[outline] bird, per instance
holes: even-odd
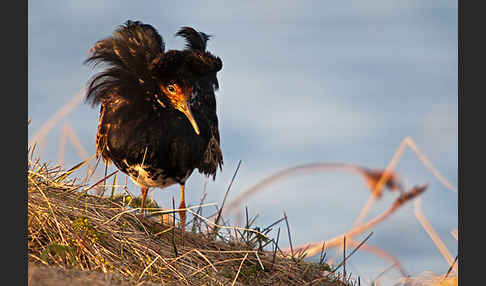
[[[182,50],[165,50],[165,41],[152,25],[137,21],[129,20],[118,26],[111,35],[97,42],[90,50],[89,56],[83,63],[96,68],[103,65],[103,70],[91,77],[87,83],[85,100],[93,107],[100,105],[100,111],[96,137],[96,158],[101,157],[107,165],[113,163],[119,170],[127,175],[141,189],[141,216],[144,216],[146,196],[149,188],[164,188],[174,184],[180,184],[179,222],[183,237],[186,220],[185,183],[196,168],[200,173],[215,180],[217,169],[222,171],[223,159],[220,143],[215,93],[219,88],[217,74],[222,68],[222,60],[206,50],[207,42],[212,35],[200,32],[191,27],[181,27],[175,35],[184,38],[186,44]]]

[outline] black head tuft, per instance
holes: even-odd
[[[213,55],[209,52],[205,51],[207,42],[211,36],[202,32],[199,32],[193,28],[189,27],[183,27],[174,35],[184,37],[186,41],[186,49],[182,51],[178,51],[172,50],[165,53],[158,67],[159,73],[165,76],[177,74],[182,74],[185,79],[193,77],[198,78],[203,78],[212,83],[214,88],[218,90],[218,82],[216,76],[217,72],[222,69],[222,62],[220,58]]]
[[[186,41],[186,48],[188,49],[197,50],[203,52],[205,51],[207,42],[211,36],[202,32],[199,32],[194,29],[190,27],[183,27],[174,35],[184,37]]]

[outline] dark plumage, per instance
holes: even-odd
[[[215,178],[217,167],[221,168],[223,163],[216,110],[216,101],[214,91],[218,89],[218,82],[216,74],[222,67],[222,61],[205,50],[209,36],[190,27],[182,27],[176,35],[184,37],[187,43],[184,51],[172,50],[166,51],[163,39],[152,26],[138,21],[127,21],[124,25],[115,30],[113,35],[96,43],[89,58],[84,62],[92,65],[105,64],[105,69],[91,78],[88,84],[86,100],[93,105],[101,104],[99,123],[96,141],[97,149],[97,156],[101,155],[106,163],[112,162],[142,188],[142,210],[144,206],[148,187],[157,187],[161,188],[177,183],[181,185],[181,208],[185,208],[184,197],[184,184],[196,167],[203,174]],[[181,226],[184,227],[185,213],[180,212],[181,218]]]

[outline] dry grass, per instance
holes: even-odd
[[[427,170],[447,189],[457,193],[457,188],[450,183],[427,158],[410,137],[406,137],[400,144],[387,167],[381,170],[374,170],[350,164],[330,163],[305,164],[285,169],[240,192],[236,199],[225,204],[227,192],[219,210],[211,216],[203,217],[200,208],[216,206],[203,203],[205,196],[201,200],[201,205],[187,209],[194,219],[188,223],[193,232],[186,233],[183,246],[180,240],[180,228],[173,228],[175,210],[162,210],[152,200],[147,206],[152,208],[152,217],[143,219],[138,216],[140,199],[132,196],[125,187],[116,184],[117,172],[111,174],[111,197],[93,196],[86,193],[105,194],[103,179],[90,186],[85,185],[93,178],[96,167],[90,166],[86,177],[71,181],[60,166],[52,167],[29,160],[29,216],[28,220],[29,274],[29,285],[64,285],[68,282],[74,285],[298,285],[345,285],[340,273],[332,271],[330,266],[321,259],[319,263],[304,262],[303,259],[320,253],[323,259],[323,249],[337,248],[336,257],[340,255],[344,236],[348,245],[352,247],[360,245],[360,250],[367,251],[393,263],[373,280],[372,285],[379,285],[379,279],[391,269],[397,268],[404,277],[397,285],[457,285],[458,265],[441,242],[434,230],[418,207],[419,201],[415,200],[415,215],[450,265],[448,272],[442,275],[426,272],[416,277],[409,277],[398,259],[379,247],[354,241],[354,236],[385,220],[404,204],[413,200],[426,189],[426,185],[405,190],[394,170],[407,148],[411,149]],[[270,227],[264,228],[252,227],[256,217],[250,219],[246,213],[246,228],[228,226],[221,215],[237,214],[237,225],[242,225],[243,204],[249,197],[265,190],[267,186],[301,173],[340,170],[360,175],[370,190],[370,197],[350,230],[331,239],[305,244],[282,250],[278,247],[279,227],[276,239],[267,238]],[[71,112],[79,102],[78,94],[39,129],[31,141],[33,148],[41,149],[46,136],[57,122]],[[384,189],[398,193],[398,197],[390,207],[380,215],[363,223],[369,211],[382,196]],[[84,159],[88,156],[69,124],[64,124],[58,158],[63,161],[67,139],[73,144],[80,157]],[[128,195],[114,195],[115,190],[123,188]],[[291,247],[292,243],[287,219],[284,214]],[[458,240],[458,229],[452,229],[451,234]],[[359,281],[346,280],[348,284],[359,285]],[[275,229],[282,218],[271,226]],[[64,282],[56,284],[56,279]]]
[[[416,277],[412,277],[406,278],[401,279],[397,286],[454,286],[458,285],[458,276],[452,276],[448,277],[440,276],[430,272],[424,272]]]
[[[427,185],[415,186],[408,191],[403,188],[400,179],[394,170],[407,148],[411,149],[426,169],[446,188],[457,193],[457,188],[446,179],[418,147],[412,138],[406,137],[401,143],[386,168],[382,170],[373,170],[355,165],[335,163],[317,163],[300,165],[285,169],[265,178],[253,186],[245,190],[225,208],[228,213],[239,213],[242,217],[242,203],[251,196],[263,191],[270,185],[296,174],[317,171],[325,171],[340,170],[360,175],[364,180],[370,191],[370,196],[362,209],[351,230],[330,239],[300,245],[283,250],[287,254],[297,252],[308,257],[313,256],[320,252],[321,246],[325,244],[327,248],[339,248],[343,243],[343,238],[347,238],[351,245],[358,245],[352,240],[354,235],[360,234],[386,219],[405,204],[415,199],[416,207],[419,202],[417,197],[427,189]],[[446,276],[438,275],[433,276],[439,279],[437,286],[446,283],[457,283],[457,256],[454,262],[452,257],[423,214],[416,210],[416,217],[451,267]],[[392,266],[379,275],[380,277],[389,270],[396,267],[404,277],[408,279],[404,285],[410,285],[418,281],[423,281],[422,277],[410,278],[405,270],[397,259],[382,249],[362,243],[362,250],[367,251],[392,262]],[[390,207],[380,215],[364,223],[363,221],[375,202],[381,198],[384,190],[400,193],[399,195]],[[457,241],[458,236],[457,229],[453,229],[451,233]],[[429,275],[427,279],[433,277]],[[330,261],[335,260],[331,257]],[[339,250],[336,255],[340,254]]]
[[[163,210],[152,204],[152,215],[140,218],[136,199],[127,200],[124,196],[101,197],[87,194],[86,190],[96,189],[79,183],[80,178],[70,179],[59,165],[52,167],[31,159],[28,168],[28,229],[29,285],[58,285],[62,284],[83,285],[156,285],[351,285],[351,281],[343,284],[339,272],[331,273],[329,265],[323,262],[317,263],[306,262],[300,257],[289,258],[279,251],[277,243],[255,228],[237,228],[221,225],[217,234],[209,220],[201,216],[191,207],[190,212],[194,215],[192,232],[186,232],[182,243],[180,229],[171,224],[162,223],[162,214],[173,214],[176,210]],[[263,244],[276,251],[265,250]]]

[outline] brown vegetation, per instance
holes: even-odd
[[[137,200],[122,196],[101,197],[87,194],[88,186],[77,183],[77,179],[70,179],[60,166],[51,167],[38,161],[29,161],[28,182],[28,229],[29,285],[60,285],[58,280],[74,285],[102,285],[106,282],[112,285],[182,285],[310,285],[351,285],[350,281],[343,282],[340,273],[331,271],[330,266],[323,261],[319,263],[304,262],[303,257],[288,257],[279,250],[275,241],[254,228],[234,228],[226,226],[218,227],[189,208],[194,216],[191,232],[186,232],[182,243],[180,229],[172,224],[162,224],[162,214],[172,215],[176,210],[163,210],[152,204],[151,215],[141,218],[136,204]],[[232,231],[224,235],[224,230]]]

